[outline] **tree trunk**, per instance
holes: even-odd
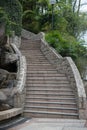
[[[75,0],[73,6],[73,14],[75,11],[77,0]]]
[[[79,0],[78,8],[77,13],[78,17],[79,15],[79,13],[81,4],[81,0]]]

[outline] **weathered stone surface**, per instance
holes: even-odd
[[[0,110],[4,110],[9,109],[12,105],[13,107],[13,101],[14,93],[12,96],[12,91],[15,86],[16,88],[16,82],[17,84],[16,78],[17,74],[15,73],[10,73],[7,71],[3,69],[0,69],[0,100],[1,106],[0,107],[1,109]],[[3,104],[4,102],[4,108],[2,104]],[[9,104],[7,105],[5,105],[5,104]]]
[[[5,81],[9,74],[9,72],[3,69],[0,69],[0,84]],[[0,85],[0,87],[1,87],[1,86]]]
[[[0,111],[4,111],[12,108],[11,107],[11,106],[7,104],[1,104],[0,109]]]
[[[1,64],[2,66],[5,65],[12,63],[17,62],[18,58],[18,55],[17,54],[13,54],[11,53],[5,52],[2,57],[1,60]]]
[[[6,88],[7,87],[8,88],[15,87],[16,83],[16,73],[10,73],[7,71],[3,69],[0,69],[0,88]]]
[[[84,80],[84,83],[86,94],[87,97],[87,80]]]
[[[8,104],[10,106],[15,106],[13,105],[14,103],[13,102],[14,98],[14,94],[12,95],[14,88],[3,88],[5,89],[0,89],[0,102],[1,104],[5,103],[3,104]]]
[[[2,102],[8,99],[7,98],[7,97],[4,93],[4,92],[0,90],[0,102]]]
[[[1,111],[0,114],[0,121],[5,119],[9,119],[9,118],[13,117],[22,113],[22,109],[20,108],[12,108],[12,109],[4,111]]]

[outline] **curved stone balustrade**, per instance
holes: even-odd
[[[1,111],[0,114],[0,121],[8,119],[12,117],[14,117],[22,113],[22,108],[12,108],[14,109],[10,109],[5,111]]]
[[[0,113],[0,121],[11,118],[12,117],[16,116],[22,113],[23,113],[24,102],[25,96],[25,88],[24,88],[26,77],[26,60],[24,56],[23,57],[21,53],[15,44],[11,44],[12,49],[13,47],[14,53],[18,55],[17,68],[17,76],[16,80],[17,78],[16,88],[15,86],[11,92],[11,96],[15,98],[13,99],[14,101],[13,106],[14,108],[8,110],[2,111]]]
[[[56,69],[62,73],[63,72],[65,72],[70,82],[71,86],[72,87],[76,97],[79,111],[79,118],[85,118],[86,102],[86,95],[83,83],[78,70],[72,59],[69,57],[64,58],[55,51],[54,50],[53,48],[49,46],[45,40],[44,35],[44,33],[42,33],[41,40],[41,49],[44,54],[46,57],[50,62],[51,63],[56,67]]]
[[[24,87],[26,79],[26,68],[27,64],[26,63],[26,59],[24,55],[23,57],[19,50],[16,46],[15,44],[11,44],[11,45],[17,54],[18,54],[19,58],[18,67],[17,82],[17,86],[14,88],[13,93],[15,93],[14,104],[15,107],[18,107],[23,108],[24,107],[25,93],[25,88]]]

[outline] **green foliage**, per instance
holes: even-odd
[[[80,55],[80,57],[83,56],[83,57],[87,56],[87,50],[81,43],[77,41],[77,39],[67,33],[61,33],[58,31],[52,31],[46,34],[46,39],[48,43],[58,51],[58,53],[59,53],[63,56],[69,56],[73,58],[74,60],[78,58]]]
[[[74,37],[66,33],[61,33],[58,31],[52,31],[48,33],[47,33],[45,37],[47,42],[54,48],[56,49],[58,53],[60,53],[64,58],[64,56],[68,56],[72,57],[76,64],[80,72],[82,77],[84,78],[85,68],[87,64],[87,48],[82,44],[82,40],[81,42],[79,41]]]
[[[9,20],[9,24],[7,26],[7,30],[8,30],[7,32],[8,34],[10,29],[10,32],[14,30],[16,35],[21,35],[22,20],[22,9],[21,5],[18,0],[2,0],[4,1],[0,2],[0,6],[4,9],[6,14],[7,14]]]
[[[10,22],[7,14],[4,9],[0,7],[0,26],[3,26],[1,25],[5,26],[5,33],[6,35],[10,35],[11,33],[9,28],[11,21]]]
[[[6,21],[7,17],[5,11],[4,12],[3,8],[0,7],[0,24],[4,23]]]
[[[26,10],[25,12],[24,10],[23,17],[23,27],[28,30],[35,33],[38,33],[40,29],[40,24],[39,19],[40,19],[39,15],[35,15],[37,14],[33,11],[31,10]]]

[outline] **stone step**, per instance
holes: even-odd
[[[38,80],[43,81],[43,80],[47,81],[45,80],[50,81],[50,80],[53,81],[67,81],[67,78],[65,77],[61,77],[63,76],[59,77],[55,76],[57,77],[53,76],[55,77],[50,76],[52,77],[46,76],[42,76],[38,77],[32,76],[27,76],[27,80],[31,81],[29,80],[33,81],[31,80],[35,81],[36,80],[40,81]]]
[[[25,52],[26,55],[26,53],[30,54],[43,55],[44,56],[40,49],[34,51],[32,50],[28,51],[27,49],[27,51],[23,50],[21,50],[21,52]]]
[[[38,63],[27,63],[27,65],[32,66],[51,66],[51,64],[49,63],[42,63],[44,64]]]
[[[25,51],[26,50],[22,50],[20,51],[26,54],[30,54],[34,56],[36,55],[37,56],[43,56],[44,57],[43,53],[39,50],[41,49],[39,49],[34,51],[33,50],[27,51],[29,50]]]
[[[38,106],[34,105],[36,106],[32,105],[25,105],[24,111],[25,110],[30,110],[39,111],[43,111],[56,112],[60,112],[73,113],[78,113],[78,109],[77,108],[69,107],[63,107],[65,108],[61,107],[55,107],[49,106],[51,107],[47,106],[41,106],[43,105]]]
[[[38,96],[35,97],[27,95],[26,100],[33,101],[42,101],[55,102],[66,102],[64,101],[69,102],[70,102],[74,103],[76,100],[76,98],[68,98],[54,97],[36,97]]]
[[[30,55],[29,54],[24,56],[26,56],[26,58],[28,57],[28,58],[30,58],[35,60],[37,58],[37,59],[42,59],[47,61],[47,59],[45,57],[42,57],[42,56],[36,56],[35,54],[34,55],[31,55],[31,54]],[[35,56],[34,55],[35,55]],[[49,62],[48,63],[49,63]]]
[[[64,100],[68,101],[72,101],[76,100],[76,98],[72,98],[74,97],[70,98],[58,97],[59,98],[49,96],[47,97],[38,97],[40,96],[36,97],[32,97],[29,95],[28,96],[27,94],[26,99],[29,100],[42,99],[40,100],[44,99],[42,100],[49,100],[47,101],[51,100],[55,100],[66,101]]]
[[[30,69],[29,74],[58,74],[59,76],[63,74],[62,73],[58,73],[57,70],[47,70],[49,71],[45,70],[31,70]],[[64,73],[63,75],[65,75]],[[28,72],[27,71],[27,73],[28,73]]]
[[[26,91],[26,96],[29,97],[27,96],[36,98],[39,97],[47,97],[58,98],[62,99],[60,98],[75,98],[75,95],[73,94],[74,95],[70,94],[55,94],[55,95],[52,93],[47,94],[49,93],[36,93],[38,94],[28,93]]]
[[[47,84],[39,83],[35,84],[30,83],[26,84],[26,88],[29,87],[46,87],[55,88],[53,87],[58,88],[66,88],[64,87],[69,88],[70,88],[70,87],[68,83],[64,84],[60,83],[54,84]]]
[[[40,56],[38,57],[43,57],[47,59],[39,49],[35,49],[37,50],[32,51],[34,50],[28,50],[30,51],[26,50],[27,51],[23,50],[21,52],[25,53],[26,56],[27,54],[31,56],[35,56],[33,57],[38,56],[36,57]]]
[[[49,88],[51,87],[47,88],[42,88],[34,87],[31,87],[27,88],[27,91],[47,91],[51,92],[49,91],[55,92],[53,91],[58,92],[56,91],[63,92],[69,92],[73,93],[73,90],[69,88],[70,89],[64,88]]]
[[[33,78],[31,77],[36,78],[40,78],[38,77],[42,78],[43,78],[43,77],[47,79],[48,78],[56,78],[56,77],[60,79],[62,78],[66,78],[64,74],[59,74],[53,73],[55,74],[47,73],[30,73],[32,72],[28,73],[27,77],[30,78],[30,77]]]
[[[36,66],[36,68],[37,66],[42,66],[43,65],[43,66],[47,66],[45,64],[48,64],[48,62],[46,60],[43,60],[43,59],[37,59],[36,57],[35,59],[32,59],[30,57],[27,58],[27,66],[34,66],[35,67],[35,65],[34,64],[37,64]],[[30,65],[31,63],[32,65]],[[40,65],[38,65],[39,63]],[[43,64],[42,64],[43,63]],[[49,65],[50,65],[50,64]]]
[[[48,64],[49,65],[43,64],[38,64],[40,65],[36,64],[38,65],[32,64],[32,65],[28,63],[27,66],[29,66],[31,68],[54,68],[52,65]]]
[[[22,46],[25,48],[22,50],[40,50],[40,46],[38,45],[39,46],[35,45],[37,46],[31,45],[29,46]]]
[[[74,113],[69,113],[57,112],[53,112],[43,111],[45,112],[41,111],[37,111],[29,110],[24,110],[24,115],[27,117],[39,117],[40,119],[40,117],[44,118],[42,117],[47,118],[65,118],[69,119],[73,118],[74,119],[78,119],[78,114]]]
[[[49,90],[40,90],[42,89],[36,90],[31,90],[27,89],[27,95],[28,93],[31,94],[40,94],[38,93],[44,94],[42,93],[46,94],[50,94],[50,93],[55,95],[56,93],[56,95],[59,94],[65,95],[63,94],[71,95],[69,94],[74,95],[73,92],[74,91],[63,91],[53,90],[55,91]]]
[[[40,49],[40,45],[23,45],[22,48],[23,46],[23,50],[36,50]]]
[[[27,56],[27,55],[30,56],[35,56],[33,57],[38,56],[36,57],[40,56],[38,57],[43,57],[47,59],[47,58],[43,56],[43,54],[39,51],[41,50],[33,50],[35,51],[29,50],[30,51],[26,50],[22,50],[21,52]]]
[[[40,70],[47,71],[45,70],[49,71],[53,71],[56,70],[50,67],[49,69],[48,67],[46,68],[47,67],[42,68],[44,67],[40,67],[34,68],[36,67],[31,67],[27,66],[29,73],[31,70],[35,71],[33,70],[37,71],[35,70],[42,71]]]
[[[46,60],[48,59],[41,57],[33,57],[33,58],[28,55],[29,56],[26,56],[27,61],[29,61],[28,63],[33,65],[33,63],[29,62],[32,60],[34,60],[36,63],[37,65],[37,61],[42,61],[43,60],[44,65],[46,61],[46,64],[52,65]],[[40,62],[39,64],[41,65]]]
[[[28,51],[22,50],[21,52],[26,54],[24,55],[28,55],[32,57],[42,57],[47,59],[40,50],[34,50],[36,51],[29,50],[31,51],[26,50]]]
[[[70,118],[77,119],[78,117],[78,111],[76,103],[75,94],[74,94],[72,89],[65,74],[63,73],[58,72],[55,67],[51,64],[50,63],[40,50],[40,40],[39,43],[38,43],[34,41],[28,41],[27,40],[26,45],[23,45],[24,49],[22,52],[26,57],[27,61],[27,72],[26,91],[26,95],[25,106],[24,115],[27,117],[38,117],[60,118]]]
[[[27,44],[22,46],[24,49],[23,50],[27,48],[32,50],[35,49],[37,50],[38,48],[40,51],[41,45],[39,44],[35,44],[34,43],[30,44],[29,45]]]
[[[22,44],[22,48],[25,47],[30,47],[31,46],[36,47],[40,46],[39,47],[41,46],[39,42],[37,43],[38,42],[33,42],[29,41],[31,42],[27,42],[24,44]]]
[[[43,61],[44,65],[46,63],[47,64],[48,63],[46,59],[37,58],[33,58],[32,60],[32,58],[28,56],[29,57],[26,56],[27,63],[30,64],[30,63],[35,64],[39,64],[37,63],[41,64]]]
[[[36,43],[36,42],[25,42],[25,44],[22,44],[22,47],[21,48],[23,48],[23,49],[27,47],[41,47],[40,43]],[[24,48],[23,47],[24,47]]]
[[[35,64],[39,64],[37,63],[41,64],[43,61],[44,65],[46,63],[47,65],[48,61],[45,59],[33,58],[33,59],[28,56],[29,57],[26,56],[27,63],[30,64],[30,63]]]
[[[43,56],[40,52],[34,53],[30,53],[32,52],[28,53],[30,52],[26,53],[25,54],[24,52],[25,56],[29,56],[29,57],[33,58],[37,57],[35,58],[40,58],[47,59],[47,58]],[[37,55],[37,53],[38,53],[38,54]]]
[[[63,96],[75,96],[73,92],[56,92],[44,91],[38,92],[40,91],[29,91],[27,90],[26,94],[41,95],[50,95],[61,96],[65,95]]]
[[[47,104],[48,105],[52,104],[56,105],[54,104],[63,105],[75,105],[76,107],[76,103],[66,102],[53,102],[43,101],[45,102],[37,101],[31,101],[27,100],[26,103],[41,104]]]
[[[29,79],[25,82],[28,84],[32,84],[30,83],[35,84],[50,84],[48,85],[53,84],[68,84],[70,83],[66,80],[61,81],[63,80],[44,80],[46,79],[40,80],[29,80]]]
[[[43,106],[56,107],[62,107],[66,108],[67,107],[71,107],[76,108],[77,107],[76,103],[68,102],[54,102],[42,101],[44,102],[38,101],[32,101],[26,100],[25,103],[25,107],[26,105],[35,106],[39,106],[43,105]]]
[[[21,47],[22,49],[25,45],[25,47],[28,46],[29,47],[31,45],[36,45],[34,46],[38,45],[37,46],[39,45],[40,47],[40,42],[36,43],[35,41],[33,42],[29,41],[25,41],[25,43],[21,45]]]
[[[49,62],[41,60],[34,59],[36,60],[30,59],[28,57],[27,61],[28,65],[29,63],[36,64],[42,64],[40,65],[44,64],[47,64]]]
[[[40,45],[40,43],[41,45],[40,40],[32,40],[28,39],[30,40],[25,40],[23,41],[21,46],[24,47],[22,46],[28,45],[29,46],[34,44],[35,45]]]
[[[63,89],[64,88],[68,89],[68,88],[72,89],[69,85],[69,83],[65,83],[65,84],[60,83],[54,84],[48,83],[44,84],[46,83],[42,84],[44,83],[36,83],[38,84],[34,83],[26,82],[27,83],[26,86],[25,84],[26,88],[31,87],[35,88],[33,87],[44,88],[55,88],[55,89],[59,88]]]
[[[30,61],[28,62],[28,65],[32,65],[32,66],[35,65],[35,64],[31,64],[31,62],[30,62],[31,60],[34,60],[34,62],[36,62],[36,64],[37,64],[37,61],[42,61],[43,60],[43,62],[47,62],[46,64],[45,63],[43,65],[47,65],[48,66],[48,65],[52,65],[49,62],[47,62],[47,60],[44,58],[43,57],[33,57],[33,58],[29,56],[26,56],[27,61]],[[38,64],[39,65],[39,64],[41,65],[40,63]],[[49,64],[47,65],[47,64]],[[36,66],[37,66],[37,65]]]
[[[26,54],[24,53],[26,57],[29,57],[33,59],[38,58],[36,59],[40,58],[38,59],[44,59],[49,63],[46,58],[47,57],[40,56],[42,55],[30,54],[32,53],[28,54],[30,53]]]
[[[65,119],[53,118],[55,119],[51,118],[32,118],[32,119],[34,123],[39,125],[39,123],[42,127],[45,126],[59,126],[57,127],[61,126],[64,127],[62,128],[67,127],[67,129],[65,130],[69,130],[68,129],[68,127],[71,127],[76,128],[74,127],[83,128],[85,126],[86,120],[76,119]],[[74,130],[76,130],[75,128]],[[54,130],[54,129],[53,128],[53,130]],[[59,130],[60,130],[60,129],[59,128]],[[62,129],[61,128],[61,130],[62,130]]]
[[[47,84],[49,85],[45,84],[47,85],[43,84],[29,84],[31,85],[27,84],[26,85],[26,89],[32,88],[32,90],[36,89],[37,87],[37,91],[39,89],[40,91],[40,89],[44,90],[42,89],[46,90],[47,88],[49,90],[56,89],[54,90],[59,89],[60,91],[64,89],[64,91],[69,90],[67,91],[71,90],[70,91],[72,90],[73,93],[72,87],[71,89],[69,86],[69,85],[65,84],[67,85],[59,84],[61,85],[53,84],[55,85]]]

